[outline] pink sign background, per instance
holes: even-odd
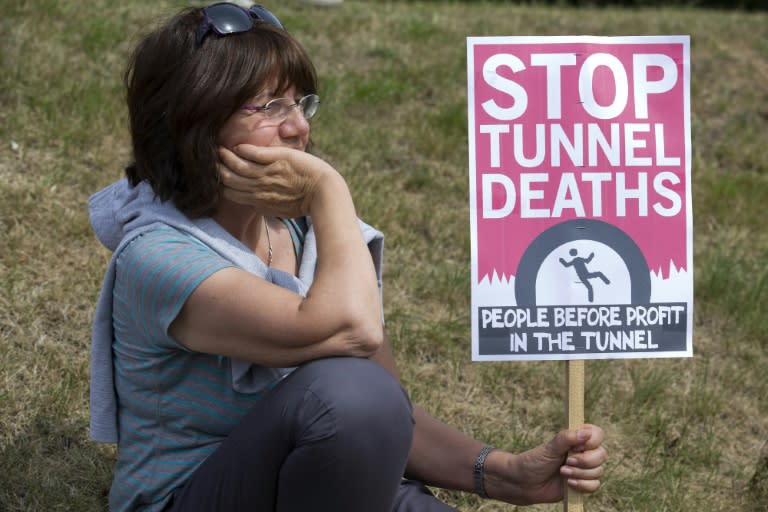
[[[562,173],[567,172],[575,174],[587,218],[593,218],[615,225],[633,239],[645,256],[650,270],[667,276],[671,264],[678,270],[686,268],[687,241],[686,150],[683,56],[683,44],[603,44],[582,42],[545,44],[479,44],[474,47],[474,126],[477,208],[477,281],[495,273],[509,277],[515,275],[522,254],[537,236],[555,224],[578,218],[573,209],[564,209],[561,216],[554,218],[522,218],[520,208],[519,173],[547,173],[548,182],[535,184],[535,189],[543,192],[543,198],[530,201],[533,208],[552,208]],[[578,77],[584,60],[596,53],[606,53],[615,57],[624,65],[629,86],[627,107],[614,119],[598,119],[590,115],[582,105],[578,89]],[[598,125],[603,133],[610,134],[612,123],[620,126],[620,164],[614,167],[599,150],[597,164],[574,167],[565,151],[561,151],[560,166],[552,168],[549,141],[549,125],[560,124],[565,134],[572,134],[577,123]],[[648,117],[636,118],[633,82],[633,58],[634,54],[665,54],[677,65],[677,81],[669,91],[648,95]],[[503,65],[496,70],[498,74],[521,85],[528,92],[528,106],[524,114],[511,121],[501,121],[487,114],[481,105],[491,99],[504,109],[515,104],[510,95],[487,84],[483,78],[483,65],[492,55],[512,54],[525,64],[525,70],[514,72]],[[541,164],[534,167],[522,167],[514,160],[512,144],[512,131],[500,135],[500,165],[491,166],[491,135],[480,132],[480,125],[521,124],[525,140],[524,155],[535,155],[535,126],[538,122],[547,125],[547,153]],[[502,218],[482,218],[482,175],[486,173],[505,174],[518,186],[518,201],[510,214]],[[560,119],[547,119],[547,69],[543,66],[531,66],[531,54],[576,53],[576,65],[560,66],[562,115]],[[615,174],[624,172],[628,189],[637,189],[638,173],[645,172],[648,177],[648,216],[639,216],[636,199],[628,199],[625,217],[616,214]],[[671,217],[659,215],[652,206],[657,202],[668,209],[670,200],[653,192],[653,178],[660,171],[675,173],[678,179],[677,185],[667,181],[664,186],[677,194],[682,202],[679,213]],[[637,158],[650,158],[652,163],[646,166],[628,166],[624,160],[624,127],[631,123],[649,124],[652,130],[635,136],[644,140],[645,146],[634,151]],[[594,70],[593,90],[596,103],[602,106],[612,104],[616,94],[615,80],[608,67],[600,66]],[[602,213],[598,216],[592,216],[592,184],[578,180],[582,172],[610,173],[613,179],[602,183]],[[679,164],[656,167],[657,151],[653,125],[663,123],[665,156],[679,158]],[[504,204],[506,197],[503,187],[494,187],[492,200],[494,205]],[[648,70],[648,81],[661,80],[662,68],[650,66]]]

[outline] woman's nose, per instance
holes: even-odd
[[[281,132],[292,135],[303,134],[309,131],[309,122],[304,116],[302,110],[298,106],[291,109],[281,124],[280,127]]]

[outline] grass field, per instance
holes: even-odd
[[[603,488],[586,502],[588,511],[768,511],[768,309],[768,233],[763,210],[768,204],[768,14],[679,8],[638,9],[517,6],[496,2],[367,2],[348,0],[339,8],[313,8],[289,0],[273,3],[275,11],[315,58],[321,77],[322,109],[312,127],[316,150],[347,176],[361,216],[387,233],[385,296],[388,327],[406,386],[416,402],[461,429],[498,446],[519,450],[546,440],[563,423],[563,368],[561,363],[471,363],[469,337],[469,234],[466,120],[466,35],[605,35],[690,34],[692,39],[692,101],[695,250],[695,355],[692,359],[603,361],[587,363],[586,418],[606,428],[611,456]],[[121,80],[129,48],[150,24],[187,3],[149,0],[29,0],[5,5],[0,22],[0,511],[105,511],[114,455],[112,448],[93,444],[87,437],[90,320],[108,253],[97,244],[88,225],[85,203],[90,193],[119,177],[129,156]],[[464,511],[561,510],[560,504],[517,508],[463,494],[440,491],[441,496]]]

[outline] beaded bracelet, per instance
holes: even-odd
[[[487,455],[496,448],[490,445],[487,445],[482,448],[477,457],[475,462],[473,471],[474,481],[474,492],[483,498],[489,498],[485,490],[484,479],[484,465]]]

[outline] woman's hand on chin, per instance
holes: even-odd
[[[223,147],[219,149],[220,162],[218,169],[224,198],[235,203],[251,206],[265,215],[289,218],[301,217],[309,214],[311,205],[322,182],[326,180],[342,179],[337,171],[326,162],[302,150],[286,147],[265,147],[243,144],[235,147],[231,150]]]

